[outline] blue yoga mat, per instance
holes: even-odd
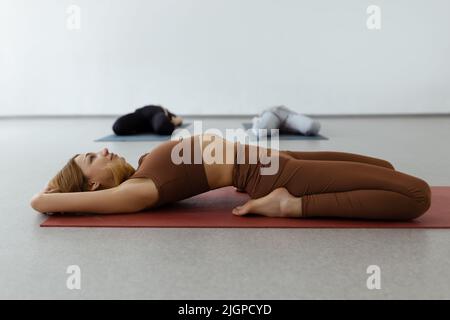
[[[299,133],[291,133],[287,132],[279,131],[279,139],[282,140],[328,140],[328,138],[320,134],[312,136],[303,135]],[[243,123],[242,125],[246,131],[249,136],[255,138],[253,139],[258,139],[258,137],[250,130],[252,127],[252,123]]]
[[[94,140],[95,142],[114,141],[165,141],[170,140],[171,136],[172,135],[162,135],[151,133],[141,133],[143,134],[127,135],[116,135],[114,134],[110,135]],[[185,128],[189,127],[192,123],[183,123],[181,126],[176,128],[176,130],[180,128]]]

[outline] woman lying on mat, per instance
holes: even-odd
[[[232,186],[248,193],[252,200],[233,209],[232,213],[239,216],[251,213],[274,217],[337,217],[370,219],[405,220],[417,218],[427,211],[431,200],[430,187],[424,180],[395,170],[388,161],[358,154],[328,151],[312,152],[281,151],[228,141],[218,136],[205,134],[188,137],[181,140],[164,142],[149,153],[142,155],[136,170],[121,157],[104,149],[95,153],[78,154],[71,158],[62,170],[50,181],[46,190],[34,196],[30,205],[36,210],[43,213],[68,212],[86,212],[104,214],[136,212],[184,199],[217,188]],[[253,156],[266,153],[267,158]]]

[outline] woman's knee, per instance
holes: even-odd
[[[136,133],[141,130],[142,130],[143,124],[141,117],[134,113],[129,113],[118,118],[114,123],[112,127],[113,130],[116,135],[126,135]]]
[[[125,135],[129,133],[130,131],[130,129],[123,120],[123,118],[118,118],[114,123],[112,127],[113,132],[117,135]]]
[[[382,162],[381,166],[382,164],[382,166],[387,168],[390,169],[395,170],[394,166],[389,161],[385,160],[381,160]]]
[[[280,127],[281,121],[277,115],[270,111],[265,111],[258,117],[253,118],[253,128],[254,130],[261,129],[271,130],[272,129],[279,129]]]
[[[414,202],[414,204],[410,214],[409,219],[415,219],[421,216],[428,211],[431,205],[431,189],[428,183],[421,179],[417,178],[412,188],[412,195]]]
[[[379,167],[380,166],[390,169],[395,170],[394,166],[389,162],[389,161],[381,159],[378,159],[379,163]]]
[[[148,131],[152,128],[155,133],[162,134],[171,134],[174,130],[174,126],[167,118],[164,113],[154,115],[151,121],[151,126],[149,123],[146,125],[142,123],[141,119],[138,120],[131,117],[124,116],[116,120],[112,127],[113,132],[117,135],[127,135],[145,131],[146,126]]]

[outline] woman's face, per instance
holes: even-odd
[[[78,155],[75,159],[76,164],[80,167],[84,175],[88,180],[90,190],[96,190],[100,188],[111,188],[116,186],[114,180],[110,167],[113,166],[120,166],[126,164],[126,160],[114,153],[110,153],[107,148],[103,148],[102,150],[95,153],[94,152],[90,152]]]

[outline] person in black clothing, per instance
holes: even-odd
[[[124,115],[118,118],[113,125],[112,128],[116,135],[131,135],[141,133],[154,133],[162,135],[169,135],[174,131],[176,127],[182,124],[182,118],[172,113],[167,109],[156,105],[149,105],[136,109],[135,112]]]

